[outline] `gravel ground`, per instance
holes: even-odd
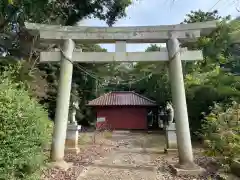
[[[116,180],[114,179],[121,180],[125,179],[138,180],[208,180],[208,179],[215,180],[219,179],[216,177],[218,169],[217,162],[212,158],[202,156],[200,152],[196,152],[195,157],[195,163],[202,167],[206,169],[206,173],[202,176],[197,177],[191,176],[179,176],[177,177],[172,174],[169,167],[169,162],[174,163],[178,163],[178,158],[176,155],[156,154],[158,155],[131,153],[130,151],[124,154],[120,149],[125,148],[130,150],[134,148],[138,148],[140,147],[146,150],[142,142],[149,142],[147,141],[142,141],[142,136],[137,138],[136,135],[132,136],[129,134],[118,134],[113,141],[107,140],[103,142],[99,145],[90,145],[86,150],[81,150],[78,155],[68,154],[66,155],[65,160],[73,163],[73,167],[65,171],[59,169],[53,168],[44,171],[43,173],[42,180],[77,180],[77,177],[81,174],[86,174],[80,179],[89,180]],[[112,167],[112,165],[127,165],[125,166],[131,165],[135,167],[148,166],[152,166],[157,170],[151,172],[148,170],[138,169],[132,170],[125,167],[124,169],[120,169]],[[101,167],[97,166],[96,162],[95,160],[106,165]],[[140,139],[140,141],[136,142],[135,143],[136,139]],[[88,170],[85,172],[87,166]]]
[[[158,168],[157,175],[157,179],[160,180],[206,180],[210,179],[213,180],[217,180],[217,170],[218,170],[217,166],[216,161],[212,158],[207,157],[198,155],[197,157],[195,154],[195,163],[202,167],[206,169],[206,173],[202,176],[197,176],[199,177],[193,176],[176,176],[172,174],[170,169],[169,166],[169,157],[163,156],[160,157],[155,160],[155,164],[156,164]],[[172,156],[170,161],[173,162],[178,162],[178,157],[174,156]]]
[[[41,180],[76,180],[79,175],[84,169],[84,167],[88,166],[92,164],[94,160],[101,158],[105,155],[111,151],[116,147],[116,143],[110,142],[106,142],[104,143],[109,145],[107,147],[100,145],[102,144],[96,145],[91,145],[85,149],[80,148],[80,152],[78,155],[70,154],[72,153],[65,154],[65,161],[73,163],[73,166],[66,171],[62,170],[58,168],[50,168],[43,171]]]

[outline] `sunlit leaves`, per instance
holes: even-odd
[[[240,153],[239,149],[240,141],[239,131],[240,125],[239,116],[240,118],[240,107],[238,103],[234,102],[233,103],[230,107],[226,107],[220,104],[215,104],[213,108],[211,113],[207,116],[206,115],[204,123],[202,126],[203,131],[202,135],[207,143],[208,146],[207,153],[209,155],[220,157],[222,157],[223,162],[225,165],[225,163],[229,164],[235,157],[239,157]]]

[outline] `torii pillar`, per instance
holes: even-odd
[[[172,98],[174,110],[174,115],[176,127],[177,143],[178,150],[179,156],[179,163],[176,165],[172,165],[172,169],[174,170],[176,174],[191,174],[196,175],[200,174],[205,171],[194,163],[193,154],[190,133],[188,117],[187,107],[185,91],[183,74],[182,69],[182,64],[180,54],[180,44],[178,39],[172,33],[172,37],[167,41],[167,46],[169,58],[169,72],[171,88]]]
[[[64,44],[63,46],[61,62],[60,69],[60,76],[59,80],[58,89],[57,100],[55,117],[54,122],[55,120],[53,135],[53,139],[51,151],[51,160],[55,162],[62,161],[64,157],[65,141],[66,137],[67,125],[69,109],[70,98],[71,88],[72,79],[73,65],[72,59],[73,53],[73,51],[75,47],[75,43],[70,39],[66,39],[68,40],[64,40]]]

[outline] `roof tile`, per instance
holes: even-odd
[[[120,91],[115,92],[110,92],[99,97],[93,100],[88,103],[89,106],[154,106],[156,105],[155,101],[149,99],[141,95],[131,91]]]

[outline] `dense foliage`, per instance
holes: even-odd
[[[37,177],[37,173],[46,159],[42,148],[49,143],[50,143],[52,130],[52,124],[48,117],[47,111],[40,105],[36,99],[30,97],[30,95],[23,83],[17,83],[15,76],[19,74],[18,68],[14,67],[15,68],[10,68],[2,73],[0,77],[0,117],[1,121],[0,126],[0,179],[30,179],[35,176]]]
[[[204,122],[202,126],[202,130],[203,134],[202,135],[205,140],[205,144],[207,148],[206,153],[211,156],[215,156],[220,158],[223,162],[223,164],[231,164],[234,159],[240,157],[240,133],[239,135],[240,127],[240,105],[234,101],[231,106],[227,107],[220,104],[215,104],[212,109],[210,114],[206,116]]]
[[[86,0],[73,0],[56,1],[40,0],[42,1],[34,0],[11,0],[16,8],[20,8],[24,13],[24,18],[31,22],[35,22],[48,24],[49,23],[54,24],[71,25],[75,25],[79,21],[87,17],[96,17],[107,22],[108,25],[113,25],[116,21],[118,19],[125,16],[125,9],[133,2],[130,0],[100,0],[96,1]],[[14,12],[15,8],[7,8],[9,5],[9,0],[2,0],[0,3],[0,24],[6,21],[6,17],[10,17],[9,13]]]

